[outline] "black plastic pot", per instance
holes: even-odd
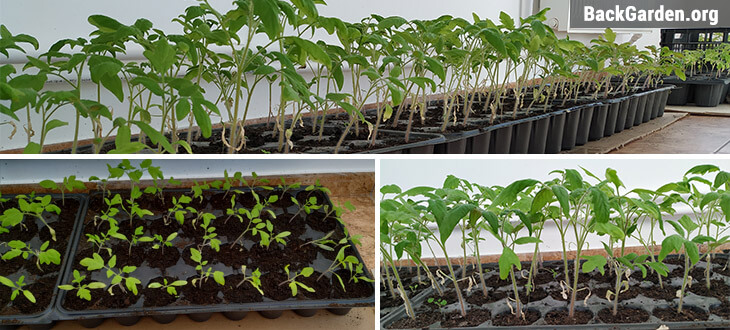
[[[437,144],[434,147],[434,154],[465,154],[467,149],[468,139],[477,135],[480,133],[479,130],[472,130],[470,131],[455,133],[444,134],[445,140],[447,140],[443,143]]]
[[[668,97],[667,104],[675,106],[682,106],[686,105],[689,101],[690,90],[693,88],[693,85],[682,81],[677,79],[665,79],[664,82],[673,84],[678,88],[672,90]]]
[[[580,121],[577,133],[576,140],[576,145],[579,146],[585,145],[588,141],[594,115],[594,114],[601,105],[602,104],[590,104],[592,105],[587,105],[582,109],[580,111]]]
[[[606,126],[608,111],[612,104],[606,103],[602,103],[602,104],[594,108],[593,116],[591,122],[589,134],[589,141],[595,141],[603,138]]]
[[[636,94],[632,95],[629,99],[629,105],[626,119],[624,127],[624,129],[629,129],[633,127],[635,123],[636,114],[639,103],[640,96]]]
[[[580,127],[581,121],[581,113],[586,108],[582,107],[577,107],[570,109],[566,110],[566,121],[561,148],[561,150],[570,150],[575,148],[578,137],[578,132]]]
[[[629,112],[630,102],[631,97],[625,97],[620,103],[618,115],[616,123],[614,133],[618,133],[622,132],[625,128]]]
[[[526,120],[516,124],[513,129],[512,140],[510,148],[510,154],[525,154],[529,153],[530,137],[531,137],[532,129],[534,123],[534,119],[530,120]]]
[[[648,94],[647,99],[646,105],[644,111],[644,115],[641,123],[645,123],[653,119],[652,116],[653,110],[655,106],[655,102],[657,101],[657,97],[658,95],[657,91],[653,91]]]
[[[55,303],[55,320],[79,320],[83,326],[90,327],[98,326],[104,319],[113,318],[128,326],[137,322],[140,316],[150,316],[163,317],[163,320],[168,322],[173,315],[186,315],[193,320],[201,322],[207,320],[214,313],[219,312],[233,319],[240,319],[246,312],[257,311],[265,318],[277,318],[286,310],[298,311],[303,315],[312,315],[310,311],[323,309],[334,310],[336,314],[345,314],[354,307],[374,306],[374,286],[372,296],[361,298],[309,300],[296,300],[292,298],[281,301],[275,301],[267,298],[262,302],[240,303],[241,304],[232,303],[201,306],[191,305],[182,305],[158,307],[142,307],[141,301],[144,297],[134,306],[122,309],[90,310],[69,310],[63,307],[63,302],[67,292],[61,291]],[[70,244],[72,258],[78,251],[83,227],[79,226]],[[73,267],[69,265],[64,271],[61,283],[71,283]],[[351,252],[362,264],[363,261],[355,245],[349,240],[349,244],[352,248]],[[165,276],[176,276],[184,279],[192,274],[186,273],[176,274],[168,268]],[[333,207],[328,195],[324,194],[324,204]],[[229,275],[232,268],[218,269]],[[371,273],[364,267],[364,274],[372,279]],[[294,196],[299,191],[305,191],[302,189],[288,191]],[[136,274],[143,281],[142,285],[146,287],[142,274]],[[250,188],[237,188],[243,192],[250,191]],[[344,231],[342,224],[338,223],[338,230]],[[208,190],[220,194],[223,190]],[[190,190],[170,190],[165,192],[186,191]],[[257,191],[266,191],[261,188],[253,188]]]
[[[72,244],[68,244],[65,251],[59,251],[62,255],[60,270],[57,272],[44,274],[43,277],[56,275],[57,277],[53,291],[51,300],[47,308],[40,313],[29,315],[0,315],[0,328],[5,327],[11,327],[23,325],[27,325],[34,329],[39,329],[50,328],[56,319],[55,314],[55,305],[61,291],[57,286],[62,285],[63,275],[72,259]],[[64,198],[78,201],[79,205],[77,213],[74,217],[73,228],[68,238],[64,238],[70,241],[80,233],[80,227],[81,219],[86,212],[88,205],[87,195],[77,194],[65,194]],[[59,194],[50,194],[55,199],[60,199],[63,197]],[[17,195],[4,195],[3,198],[13,198]],[[38,221],[40,226],[44,225]]]
[[[566,123],[567,116],[565,111],[560,111],[555,113],[549,118],[550,124],[549,123],[548,142],[545,151],[546,154],[554,154],[559,153],[562,148],[564,138]]]
[[[730,81],[727,79],[707,79],[709,80],[693,81],[695,85],[695,89],[694,102],[696,106],[703,107],[716,107],[723,102],[726,95],[725,87]]]
[[[668,86],[662,87],[661,97],[659,103],[659,107],[657,113],[657,117],[663,117],[666,107],[668,98],[671,93],[676,87],[674,85],[670,85]]]
[[[549,141],[549,133],[551,121],[551,116],[545,116],[543,115],[533,121],[528,152],[530,154],[546,154],[546,148],[552,147],[553,141]]]
[[[642,124],[643,123],[643,119],[646,108],[648,98],[648,94],[649,93],[646,92],[638,94],[636,96],[638,100],[636,109],[636,113],[634,119],[633,126],[638,126]]]
[[[616,125],[618,120],[619,111],[621,106],[621,99],[614,99],[606,101],[609,105],[607,113],[606,121],[606,125],[604,129],[604,137],[608,137],[612,136],[615,132]]]

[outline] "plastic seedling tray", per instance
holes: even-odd
[[[496,316],[505,313],[511,313],[506,303],[506,298],[490,300],[480,306],[467,302],[467,316],[471,312],[488,310],[491,315],[479,324],[469,324],[465,326],[444,325],[438,319],[431,324],[423,324],[418,328],[431,329],[460,328],[471,329],[506,329],[510,328],[553,329],[656,329],[663,325],[670,329],[720,329],[730,327],[730,319],[712,313],[711,309],[722,303],[718,298],[697,295],[688,288],[684,303],[684,309],[701,309],[709,315],[706,321],[676,322],[665,322],[652,313],[658,308],[670,308],[675,311],[678,298],[671,300],[649,298],[640,293],[632,297],[627,293],[622,293],[618,306],[642,309],[649,315],[644,323],[605,323],[600,320],[599,311],[614,306],[602,294],[607,289],[612,290],[615,284],[607,278],[611,274],[607,268],[605,277],[596,271],[588,274],[581,273],[581,278],[590,278],[585,285],[591,289],[591,295],[586,299],[580,296],[576,303],[576,311],[590,311],[593,315],[586,325],[551,325],[546,322],[546,314],[550,312],[567,313],[568,302],[560,296],[561,289],[557,282],[564,278],[562,261],[544,262],[541,271],[557,277],[550,281],[536,282],[536,291],[531,294],[536,298],[529,302],[522,291],[520,297],[526,309],[538,315],[535,321],[525,326],[497,326],[492,323]],[[659,285],[650,280],[657,275],[648,274],[646,279],[641,280],[641,272],[637,270],[630,280],[632,289],[636,287],[646,291],[659,289]],[[381,329],[399,329],[391,326],[396,322],[407,317],[404,308],[400,307],[381,320]],[[436,295],[431,292],[413,303],[417,316],[421,313],[439,314],[440,310],[424,303],[428,298]],[[500,293],[509,297],[513,295],[510,282],[504,281],[495,286],[489,284],[488,292]],[[722,275],[717,271],[723,267],[714,261],[714,269],[711,279],[730,285],[730,276]],[[459,304],[453,299],[440,311],[444,314],[457,312]],[[498,264],[482,264],[482,267],[492,270],[485,274],[485,279],[498,275]],[[462,290],[467,301],[473,296],[482,294],[480,287],[475,287],[469,292]],[[673,277],[671,281],[665,278],[664,286],[681,286],[682,278]],[[713,260],[727,261],[728,254],[717,254]],[[704,278],[696,279],[693,287],[704,285]],[[705,262],[700,262],[695,268],[704,271]],[[667,264],[671,271],[682,266]],[[529,268],[529,263],[523,262],[523,269]],[[556,270],[555,275],[546,269]],[[569,266],[572,271],[573,264],[571,259]],[[678,256],[669,256],[667,260]]]
[[[54,320],[54,305],[59,292],[58,287],[61,283],[64,270],[71,256],[72,246],[69,242],[77,234],[79,219],[86,212],[87,202],[87,195],[75,194],[65,194],[66,203],[74,200],[78,205],[74,214],[66,219],[64,223],[70,230],[58,227],[61,215],[45,212],[46,221],[57,231],[57,242],[66,242],[65,249],[61,250],[56,248],[61,254],[61,262],[58,270],[50,271],[53,265],[42,265],[46,272],[39,274],[32,274],[25,267],[32,267],[34,272],[38,271],[34,263],[27,263],[16,272],[4,272],[1,274],[12,280],[17,280],[20,275],[25,276],[25,288],[42,279],[48,279],[53,286],[47,306],[40,312],[32,314],[13,314],[12,303],[8,303],[0,309],[3,313],[0,317],[0,329],[22,325],[30,325],[37,329],[41,329],[50,326]],[[32,239],[24,241],[35,249],[38,249],[42,243],[39,234],[34,235]],[[61,207],[61,194],[51,194],[54,203]],[[34,223],[38,228],[40,234],[45,225],[37,218]],[[35,292],[36,304],[48,298],[42,296]],[[8,251],[8,247],[0,247],[0,255]],[[17,195],[5,195],[2,197],[14,200]],[[20,260],[23,256],[18,256],[10,262]],[[21,293],[15,300],[25,299]],[[55,248],[51,244],[48,248]],[[27,222],[28,215],[24,218]]]
[[[71,310],[64,305],[70,295],[76,292],[61,292],[56,303],[57,320],[79,320],[83,326],[92,327],[97,326],[109,318],[114,318],[123,325],[135,324],[142,316],[151,316],[160,323],[169,323],[178,315],[184,314],[197,321],[206,321],[215,312],[221,312],[230,319],[237,320],[242,318],[250,311],[258,311],[266,318],[276,318],[286,310],[291,310],[303,316],[313,316],[317,310],[324,309],[339,315],[347,314],[352,307],[374,306],[374,288],[372,283],[362,281],[359,285],[367,285],[367,296],[351,298],[334,298],[334,287],[340,285],[329,273],[320,280],[327,283],[321,287],[333,288],[329,298],[317,299],[309,299],[302,296],[304,291],[300,290],[296,298],[292,298],[290,291],[287,298],[277,301],[264,294],[260,302],[237,303],[225,296],[222,288],[215,293],[218,302],[210,304],[197,304],[189,301],[181,288],[177,289],[180,297],[171,304],[160,307],[144,307],[145,296],[144,291],[150,281],[163,275],[161,269],[151,267],[148,257],[132,275],[141,280],[140,297],[136,302],[126,307],[118,308]],[[180,257],[174,265],[166,268],[164,275],[182,280],[188,279],[198,274],[194,266],[185,263],[183,253],[196,243],[187,242],[184,229],[178,229],[179,235],[173,246],[165,249],[177,249],[180,253]],[[225,211],[212,205],[222,205],[220,199],[212,199],[226,193],[220,190],[205,190],[202,212],[210,212],[219,217],[212,222],[222,234],[224,227],[219,224],[221,218],[225,218]],[[292,265],[289,271],[295,271],[307,266],[313,267],[315,271],[313,278],[320,272],[324,272],[331,264],[332,260],[318,249],[311,264]],[[312,228],[308,219],[303,233],[293,233],[288,237],[291,247],[304,241],[321,237],[326,234]],[[213,259],[220,255],[207,254],[203,251],[204,258],[211,261],[206,267],[212,266],[214,270],[221,270],[225,276],[240,274],[240,265],[227,266]],[[286,255],[275,256],[271,253],[273,266],[262,270],[261,280],[265,294],[267,277],[286,266]],[[72,253],[75,257],[85,245],[82,236],[86,226],[93,225],[94,214],[90,211],[86,216],[84,227],[74,236]],[[66,269],[63,275],[63,283],[71,283],[73,269],[86,272],[76,259],[73,264]],[[298,206],[292,205],[272,208],[279,218],[298,211]],[[249,232],[243,242],[245,249],[255,249],[260,252],[257,241],[252,241]],[[230,248],[229,244],[235,240],[219,234],[221,252]],[[162,221],[160,214],[145,217],[146,223],[137,218],[138,225],[147,225],[156,221]],[[300,194],[312,194],[302,189],[290,190],[283,196],[290,199]],[[109,283],[102,271],[95,271],[90,275],[93,280]],[[346,254],[355,256],[359,262],[363,263],[361,256],[350,240],[351,247]],[[334,237],[344,237],[344,226],[336,221]],[[249,272],[259,267],[255,263],[251,263],[253,252],[241,251],[248,254],[247,263]],[[324,193],[320,193],[317,199],[324,198],[319,204],[332,206],[329,197]],[[251,196],[249,188],[236,188],[244,192],[237,201],[237,207],[241,207],[241,196]],[[183,194],[190,190],[166,190],[164,195]],[[97,299],[101,294],[108,295],[105,291],[92,293],[92,300]],[[269,193],[261,188],[253,189],[262,196]],[[224,203],[230,207],[230,197],[233,193],[229,192]],[[95,193],[89,198],[92,202],[102,193]],[[363,275],[373,278],[365,266]],[[343,280],[347,281],[349,277],[343,275]],[[270,193],[276,194],[280,190],[274,190]],[[128,223],[122,221],[120,228]],[[117,255],[127,251],[116,251]],[[238,221],[235,217],[229,221]],[[272,242],[272,250],[276,243]],[[173,224],[178,225],[173,218]],[[288,253],[285,248],[282,253]],[[233,284],[227,281],[226,285]],[[255,291],[252,287],[249,291]]]

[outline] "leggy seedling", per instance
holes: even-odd
[[[94,253],[92,258],[84,258],[79,263],[90,271],[105,269],[106,271],[106,277],[111,279],[110,285],[107,290],[109,293],[113,295],[113,289],[115,286],[120,288],[125,293],[127,288],[136,296],[138,293],[137,285],[141,284],[140,280],[130,275],[136,270],[136,266],[124,266],[119,270],[115,269],[116,265],[116,256],[112,255],[108,262],[105,262],[101,256],[97,253]],[[122,285],[122,281],[124,281],[124,285]]]
[[[155,238],[147,236],[144,236],[144,226],[138,226],[132,234],[131,239],[122,234],[115,231],[115,232],[111,234],[112,237],[128,242],[128,255],[131,255],[133,246],[139,243],[146,242],[153,242]],[[154,235],[157,236],[159,235]]]
[[[237,288],[241,286],[245,283],[248,282],[262,294],[260,295],[265,295],[261,288],[261,279],[260,281],[261,273],[258,268],[251,273],[251,276],[246,275],[247,266],[242,264],[241,268],[241,272],[244,277],[236,286]]]
[[[177,236],[177,232],[173,232],[165,238],[162,236],[158,234],[154,234],[154,241],[158,242],[156,243],[151,247],[154,249],[161,249],[161,254],[164,254],[164,247],[166,246],[171,247],[172,245],[172,240],[174,240]]]
[[[11,249],[2,256],[2,260],[9,260],[21,255],[23,259],[27,259],[31,255],[36,256],[36,266],[42,271],[41,264],[54,264],[59,265],[61,256],[57,250],[53,249],[48,249],[49,242],[47,241],[43,243],[39,249],[33,249],[23,241],[14,240],[7,243],[7,244]]]
[[[338,280],[344,291],[345,288],[342,278],[334,271],[338,268],[352,270],[354,266],[359,265],[359,261],[356,257],[351,255],[345,257],[345,251],[350,245],[346,245],[341,247],[337,254],[335,260],[331,264],[328,269],[321,274],[317,279],[318,281],[326,274],[331,272]]]
[[[40,197],[20,195],[17,196],[19,209],[17,208],[11,208],[4,211],[2,216],[0,216],[0,224],[6,228],[15,226],[22,223],[24,216],[31,216],[41,221],[49,230],[52,240],[56,241],[56,231],[50,226],[48,224],[43,216],[43,212],[53,212],[57,214],[61,212],[60,208],[51,203],[52,196],[48,195]]]
[[[86,284],[82,284],[82,282],[87,276],[81,276],[78,270],[74,270],[73,273],[74,278],[71,285],[60,285],[59,289],[70,291],[77,290],[76,295],[80,298],[89,301],[91,300],[91,289],[101,289],[106,287],[106,284],[101,282],[93,282]]]
[[[192,280],[192,285],[195,286],[197,282],[201,286],[203,282],[208,280],[211,275],[218,284],[223,285],[225,284],[224,274],[220,271],[212,271],[212,267],[204,268],[208,263],[208,260],[203,260],[201,252],[197,249],[191,247],[191,260],[195,261],[198,264],[195,269],[199,271],[200,277]]]
[[[87,188],[82,181],[76,179],[76,175],[71,175],[63,178],[63,182],[61,186],[57,185],[56,183],[51,180],[44,180],[39,183],[40,186],[47,189],[58,190],[61,192],[62,200],[62,204],[66,205],[65,204],[65,192],[67,191],[70,193],[76,190],[83,190]]]
[[[14,301],[18,295],[18,294],[22,292],[26,299],[32,303],[36,304],[36,300],[32,292],[22,288],[25,286],[24,281],[24,276],[20,276],[18,280],[14,282],[6,277],[0,276],[0,283],[12,289],[11,301]]]
[[[308,277],[312,275],[315,270],[311,267],[306,267],[299,271],[294,273],[294,276],[291,276],[289,269],[290,264],[287,264],[284,269],[284,270],[287,275],[289,279],[278,284],[281,286],[288,283],[292,293],[292,296],[295,297],[298,291],[297,287],[300,287],[305,290],[309,292],[315,292],[314,289],[300,282],[296,281],[296,278],[300,277]]]
[[[153,282],[148,285],[148,288],[156,289],[158,288],[166,290],[168,294],[173,296],[178,297],[178,295],[176,287],[181,287],[187,284],[187,281],[183,280],[178,280],[168,284],[167,278],[163,278],[163,283]]]

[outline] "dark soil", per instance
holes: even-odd
[[[158,307],[165,306],[169,305],[173,303],[177,300],[181,293],[179,287],[175,287],[177,295],[173,295],[169,294],[165,288],[145,288],[140,291],[144,295],[143,306],[146,307]],[[164,284],[163,279],[166,279],[168,284],[170,284],[179,279],[170,277],[158,277],[151,280],[150,283],[157,283]]]
[[[599,311],[598,316],[598,320],[604,323],[643,323],[649,320],[649,313],[642,309],[627,307],[623,306],[619,306],[617,311],[617,315],[614,316],[612,313],[612,308],[606,308]]]
[[[488,290],[487,298],[484,296],[482,291],[479,289],[474,291],[467,297],[464,299],[469,303],[475,305],[480,306],[484,304],[495,302],[505,299],[507,297],[507,293],[503,291]]]
[[[684,305],[682,313],[677,313],[676,307],[661,308],[657,308],[652,312],[654,316],[664,321],[669,322],[676,322],[699,321],[706,321],[709,316],[707,312],[693,306]]]
[[[558,301],[570,301],[571,297],[571,293],[568,291],[566,291],[567,299],[563,298],[562,294],[561,293],[562,290],[558,287],[554,288],[556,289],[550,291],[549,294],[552,298]],[[588,295],[589,291],[590,290],[586,289],[581,290],[581,288],[579,285],[579,290],[576,295],[576,299],[580,301],[584,299]],[[591,293],[592,296],[595,293]]]
[[[392,323],[388,328],[391,329],[415,329],[426,328],[435,323],[440,321],[441,314],[437,313],[416,313],[416,317],[415,320],[409,317],[405,317]]]
[[[710,297],[714,297],[723,300],[730,292],[730,287],[722,280],[710,280],[711,288],[707,289],[704,279],[701,282],[694,285],[688,290],[700,296]]]
[[[443,315],[443,319],[440,326],[447,328],[454,328],[475,327],[480,325],[490,320],[492,315],[488,309],[472,309],[467,311],[467,315],[463,317],[460,312],[453,312]]]
[[[222,291],[226,302],[231,303],[244,303],[259,302],[263,301],[263,296],[249,282],[245,282],[239,286],[238,286],[243,279],[243,274],[235,274],[224,277],[226,283]]]
[[[211,277],[206,280],[200,281],[198,276],[193,276],[186,279],[189,284],[183,287],[179,290],[183,293],[186,300],[198,305],[211,305],[220,303],[222,299],[218,295],[221,286]],[[197,280],[194,283],[193,280]]]
[[[519,317],[510,313],[509,311],[496,315],[492,320],[493,325],[498,326],[522,326],[529,325],[533,323],[539,319],[541,315],[537,310],[528,309],[524,312],[525,314],[525,318]]]
[[[620,292],[618,296],[619,301],[629,300],[637,297],[641,290],[636,286],[630,286],[628,290]],[[615,291],[615,287],[595,288],[592,294],[602,299],[606,299],[606,294],[608,290]],[[611,295],[611,302],[615,300],[615,295]],[[623,290],[626,288],[624,287],[621,289]]]
[[[593,314],[590,310],[584,309],[576,309],[575,313],[573,318],[568,317],[568,309],[559,309],[557,310],[553,310],[547,313],[544,318],[546,323],[552,325],[575,325],[586,324],[590,322],[593,318]]]
[[[663,289],[657,285],[648,289],[642,289],[641,294],[647,297],[657,299],[662,299],[667,301],[671,301],[676,298],[676,292],[680,288],[671,286],[666,282]]]
[[[711,313],[722,317],[726,319],[730,318],[730,303],[726,302],[722,303],[718,305],[712,306],[710,308]]]

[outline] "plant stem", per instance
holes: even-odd
[[[685,294],[685,289],[687,284],[688,274],[690,269],[689,264],[689,260],[687,255],[686,252],[684,253],[685,269],[683,279],[683,283],[680,292],[679,302],[678,306],[677,313],[682,313],[683,303],[683,298]]]

